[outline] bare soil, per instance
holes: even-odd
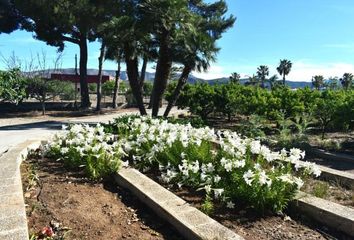
[[[330,181],[323,181],[315,179],[309,179],[303,187],[302,190],[315,196],[321,198],[352,208],[354,208],[354,194],[353,190],[348,189],[341,187],[339,183],[338,182]]]
[[[276,214],[268,212],[260,213],[254,209],[236,205],[234,209],[228,209],[216,202],[213,213],[209,216],[211,217],[225,226],[243,237],[247,240],[291,240],[304,239],[308,240],[321,239],[350,239],[350,238],[324,226],[315,222],[311,219],[290,210],[285,214]],[[192,189],[183,187],[179,188],[161,183],[165,187],[195,207],[201,209],[203,202],[203,195],[200,191],[196,191]],[[154,173],[149,173],[146,175],[156,181],[158,181],[158,179]]]
[[[141,239],[147,240],[154,239],[181,239],[179,235],[172,227],[157,216],[128,192],[116,186],[111,179],[100,182],[93,182],[86,179],[82,173],[72,172],[64,168],[61,163],[51,160],[43,158],[33,158],[24,162],[21,167],[22,178],[25,197],[29,231],[32,235],[37,233],[44,227],[48,226],[52,227],[56,235],[55,239]]]

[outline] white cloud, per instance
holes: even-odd
[[[207,72],[203,72],[199,73],[200,72],[194,72],[192,73],[195,77],[207,80],[219,78],[226,77],[230,76],[228,75],[230,74],[226,74],[223,67],[216,65],[212,65]]]
[[[354,64],[341,62],[327,63],[314,63],[308,59],[302,59],[304,60],[293,61],[293,66],[291,71],[287,78],[292,81],[311,81],[313,75],[323,75],[325,78],[339,76],[340,78],[345,72],[354,73]],[[211,66],[208,72],[203,73],[193,72],[193,75],[199,78],[206,79],[205,80],[231,76],[229,75],[235,71],[239,73],[243,79],[256,73],[258,66],[254,65],[244,65],[234,64],[237,68],[235,67],[216,65]],[[270,70],[270,76],[275,74],[279,75],[276,70],[277,65],[278,67],[278,62],[271,62],[273,63],[263,64],[268,66]],[[281,76],[278,77],[281,79]]]
[[[301,61],[296,61],[298,62],[293,62],[293,66],[291,71],[287,78],[293,81],[311,81],[312,76],[317,75],[323,75],[325,78],[337,76],[339,77],[343,75],[343,74],[347,72],[354,73],[354,66],[353,64],[345,63],[333,63],[321,64],[317,64]]]

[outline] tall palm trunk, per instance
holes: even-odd
[[[98,59],[99,64],[98,73],[97,90],[97,100],[96,111],[100,111],[101,110],[101,106],[102,90],[102,71],[103,63],[105,52],[105,45],[103,41],[102,42],[100,51],[100,55]]]
[[[121,69],[121,58],[119,55],[119,58],[117,60],[117,67],[118,65],[115,78],[115,82],[113,98],[113,108],[116,109],[118,105],[118,101],[117,103],[118,98],[119,86],[119,81]]]
[[[283,84],[285,87],[286,83],[286,77],[284,73],[283,75]]]
[[[161,37],[160,41],[158,62],[157,63],[154,83],[152,93],[151,99],[152,109],[152,117],[158,117],[159,106],[162,99],[163,94],[167,86],[168,77],[169,77],[172,64],[169,48],[170,40],[170,33],[167,29],[162,29]]]
[[[189,75],[192,70],[192,68],[188,66],[185,66],[179,79],[176,87],[166,109],[164,113],[164,117],[168,117],[169,114],[173,106],[175,105],[178,98],[184,86],[187,82],[188,78]]]
[[[143,87],[146,73],[147,64],[148,62],[147,57],[144,57],[143,60],[142,68],[141,68],[140,83],[141,87]]]
[[[87,40],[85,36],[81,36],[79,44],[80,50],[80,64],[79,62],[80,67],[79,72],[80,70],[80,82],[81,102],[81,107],[85,109],[90,107],[91,103],[90,103],[88,87],[87,78],[87,69],[88,53]]]
[[[138,107],[141,115],[147,115],[146,110],[144,106],[142,93],[142,89],[139,82],[138,65],[138,60],[136,56],[132,56],[130,49],[128,44],[125,44],[124,51],[125,49],[125,59],[130,86],[132,90],[132,92],[137,102]]]

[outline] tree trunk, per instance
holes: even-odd
[[[159,55],[157,63],[154,83],[151,97],[152,109],[152,116],[157,118],[159,109],[163,94],[167,86],[167,82],[169,77],[172,64],[169,48],[170,40],[170,32],[165,29],[162,29],[159,50]]]
[[[114,92],[113,99],[113,108],[116,109],[118,105],[118,100],[117,102],[118,98],[119,86],[119,82],[121,67],[121,62],[120,55],[117,61],[117,66],[118,66],[117,68],[115,80]]]
[[[88,54],[87,41],[86,37],[81,37],[79,45],[80,49],[80,65],[79,69],[80,73],[80,82],[81,102],[81,107],[85,109],[90,107],[91,103],[90,103],[88,87],[87,78],[87,68]]]
[[[286,77],[284,73],[283,75],[283,84],[285,87],[286,83]]]
[[[133,96],[135,97],[141,115],[147,115],[146,110],[144,106],[142,93],[142,89],[139,82],[138,65],[138,60],[136,56],[132,57],[132,55],[129,47],[126,43],[124,48],[125,52],[125,58],[127,70],[128,77],[131,89],[132,89]]]
[[[102,43],[100,51],[100,55],[98,59],[99,64],[98,73],[97,91],[97,100],[96,111],[100,111],[101,110],[101,106],[102,90],[102,71],[103,63],[105,52],[105,45],[103,41],[102,42]]]
[[[44,92],[44,96],[43,94],[41,102],[42,108],[42,115],[44,116],[46,111],[45,106],[46,99],[46,95]]]
[[[169,114],[173,106],[175,105],[178,98],[180,94],[182,89],[187,82],[188,78],[189,75],[192,69],[191,67],[185,66],[179,79],[177,85],[169,102],[168,101],[168,105],[164,113],[164,117],[168,117]]]
[[[143,88],[144,83],[145,79],[147,65],[148,61],[147,62],[147,57],[144,57],[143,60],[142,68],[141,68],[140,83],[141,87]]]

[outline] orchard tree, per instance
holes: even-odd
[[[313,76],[312,79],[312,84],[315,89],[320,90],[324,85],[324,77],[321,75],[315,75],[317,76]]]
[[[40,1],[34,0],[14,0],[16,8],[20,11],[21,15],[26,17],[28,24],[23,27],[27,30],[35,33],[35,38],[44,41],[49,45],[57,47],[60,52],[65,48],[65,42],[70,42],[79,46],[80,52],[80,79],[81,101],[81,105],[84,109],[90,106],[88,87],[86,78],[87,74],[88,48],[88,41],[95,41],[97,37],[97,27],[111,15],[110,11],[114,10],[114,5],[115,1],[102,1],[80,0],[58,0],[54,1],[50,0],[44,0]]]
[[[283,76],[283,85],[285,86],[286,82],[285,84],[286,76],[290,73],[292,66],[292,62],[290,60],[284,59],[282,60],[280,60],[279,66],[277,68],[278,73],[282,76]]]
[[[11,69],[13,70],[5,71],[0,71],[0,102],[4,101],[5,102],[10,102],[16,104],[17,104],[23,101],[26,97],[26,92],[27,78],[24,77],[21,73],[19,69]]]
[[[259,80],[260,78],[261,83],[261,87],[264,88],[265,88],[265,84],[266,78],[269,74],[269,70],[268,66],[262,65],[257,68],[257,76]]]
[[[63,94],[64,95],[68,95],[68,92],[65,92],[72,90],[71,84],[68,82],[56,80],[51,80],[42,78],[38,76],[31,78],[28,79],[27,87],[26,89],[28,96],[29,96],[36,99],[37,100],[41,103],[42,111],[42,115],[45,115],[46,111],[46,102],[50,99],[52,99]]]

